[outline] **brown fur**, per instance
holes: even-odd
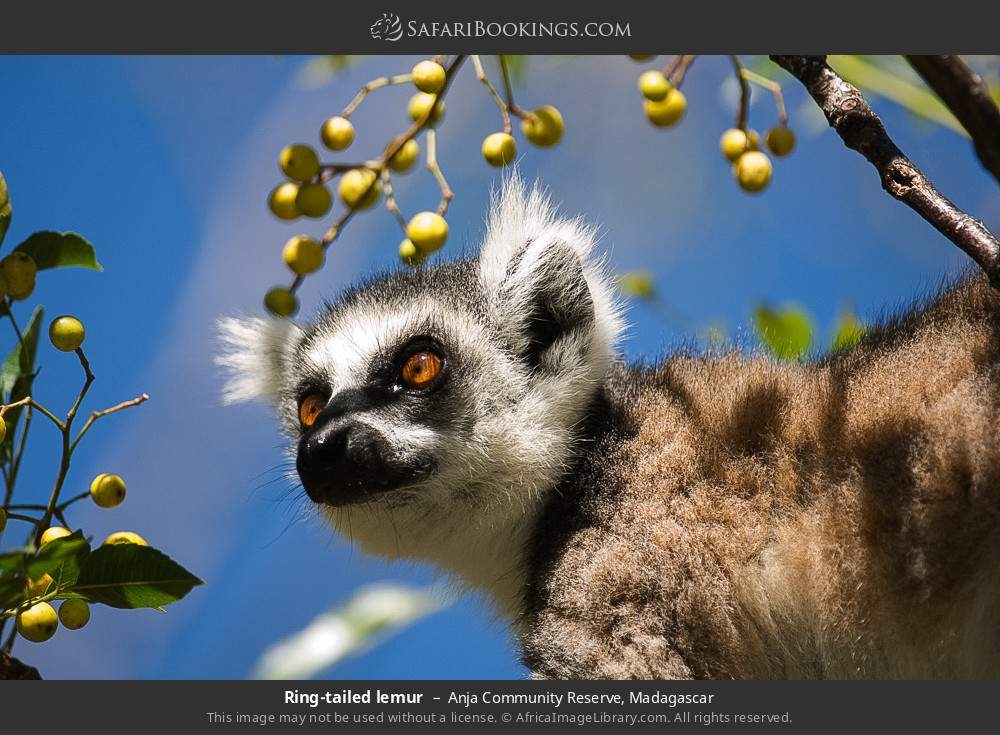
[[[1000,677],[1000,297],[979,278],[961,283],[929,305],[868,334],[857,347],[821,362],[794,364],[732,354],[717,359],[675,356],[653,370],[622,369],[612,378],[589,439],[597,443],[563,487],[541,521],[523,637],[526,663],[540,676],[563,678],[906,678]]]

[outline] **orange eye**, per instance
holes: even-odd
[[[308,428],[312,426],[319,415],[325,407],[327,402],[324,396],[320,394],[314,393],[307,396],[301,403],[299,407],[299,418],[303,427]]]
[[[440,374],[442,366],[441,358],[432,352],[422,351],[414,354],[408,358],[403,366],[401,373],[402,382],[409,388],[421,388],[426,386]]]

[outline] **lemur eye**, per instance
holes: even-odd
[[[313,393],[306,396],[299,405],[299,417],[301,425],[305,428],[311,427],[315,422],[317,418],[326,406],[327,400],[322,394],[317,393]]]
[[[404,385],[410,388],[422,388],[427,386],[440,374],[442,367],[442,359],[436,354],[429,351],[419,351],[407,358],[401,370],[401,379]]]

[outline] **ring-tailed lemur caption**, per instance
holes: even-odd
[[[480,253],[471,259],[377,277],[345,292],[308,326],[281,319],[225,319],[221,325],[227,401],[263,398],[277,406],[306,493],[337,530],[374,555],[433,561],[463,585],[483,591],[519,637],[524,662],[538,678],[943,678],[1000,676],[1000,297],[981,277],[966,278],[931,301],[869,330],[857,346],[817,361],[783,362],[734,350],[721,355],[678,353],[654,364],[626,364],[617,352],[623,312],[604,264],[594,256],[595,231],[578,220],[561,219],[542,192],[513,177],[493,201]]]

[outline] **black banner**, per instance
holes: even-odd
[[[1000,686],[995,682],[513,682],[509,681],[451,682],[361,681],[295,682],[9,682],[0,686],[0,703],[5,733],[47,722],[57,703],[62,723],[82,732],[112,726],[144,732],[222,733],[235,730],[308,731],[335,728],[350,732],[399,733],[442,731],[560,732],[572,727],[575,732],[727,732],[765,729],[790,733],[904,733],[985,732],[995,727],[995,701]]]
[[[913,3],[789,2],[734,3],[728,0],[691,3],[621,3],[587,4],[517,3],[421,2],[339,3],[304,0],[282,3],[177,0],[171,3],[69,2],[51,0],[43,3],[6,3],[0,14],[0,51],[8,53],[487,53],[885,53],[994,53],[1000,46],[1000,4],[957,0],[921,11]]]

